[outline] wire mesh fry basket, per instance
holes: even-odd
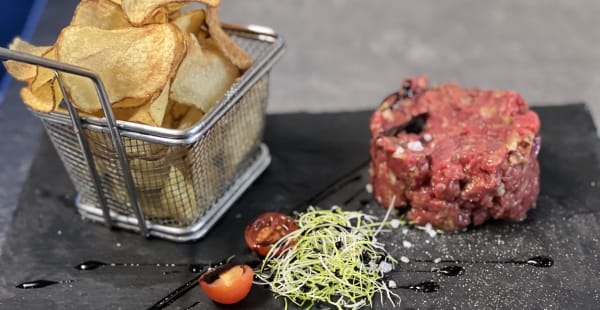
[[[86,77],[94,81],[106,118],[80,117],[67,98],[63,102],[69,113],[55,112],[49,114],[32,111],[40,118],[78,193],[76,207],[83,218],[139,232],[146,237],[151,236],[182,242],[201,238],[264,170],[270,162],[269,149],[261,142],[265,120],[270,69],[283,52],[284,46],[282,38],[272,30],[261,26],[222,25],[228,33],[254,60],[254,64],[236,82],[215,107],[193,126],[183,131],[115,120],[103,85],[98,75],[82,68],[0,48],[0,58],[28,63]]]

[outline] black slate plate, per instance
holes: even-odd
[[[326,206],[345,203],[348,208],[362,208],[366,212],[384,215],[380,206],[363,205],[370,197],[364,192],[368,142],[368,112],[326,114],[294,114],[269,116],[265,140],[272,152],[273,161],[270,167],[219,222],[204,239],[194,243],[178,244],[156,239],[146,240],[135,234],[123,231],[107,231],[105,227],[80,220],[72,204],[73,190],[53,149],[45,136],[23,191],[0,260],[0,309],[144,309],[196,275],[188,271],[186,263],[213,262],[244,251],[243,228],[249,220],[261,212],[276,210],[288,213],[294,210],[303,210],[308,202]],[[540,154],[542,191],[536,207],[522,223],[490,223],[463,233],[432,237],[417,229],[395,230],[382,236],[394,256],[411,258],[408,264],[401,263],[389,277],[402,286],[433,280],[441,287],[436,293],[423,293],[402,289],[395,290],[402,298],[401,309],[468,309],[491,308],[520,309],[595,309],[600,303],[600,145],[593,122],[584,105],[537,108],[543,123],[543,146]],[[167,309],[183,309],[194,304],[191,309],[231,308],[240,309],[279,309],[284,305],[263,287],[255,286],[248,298],[236,306],[220,306],[208,301],[196,286]],[[91,259],[112,263],[149,264],[141,267],[106,267],[91,271],[78,271],[73,266]],[[552,258],[555,264],[547,269],[524,264],[504,263],[510,260],[524,261],[539,254]],[[66,282],[42,288],[25,290],[14,287],[21,282],[40,279]],[[429,272],[433,266],[442,267],[459,264],[466,272],[455,278]],[[444,262],[437,265],[428,261],[439,258],[460,263]],[[389,302],[382,307],[377,297],[374,301],[374,308],[390,308]],[[414,244],[411,249],[401,246],[404,239]]]

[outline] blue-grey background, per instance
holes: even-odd
[[[586,101],[597,123],[600,119],[600,14],[600,2],[593,0],[552,1],[548,0],[516,0],[486,1],[469,0],[435,1],[378,0],[374,1],[340,0],[223,0],[221,12],[223,21],[244,24],[258,24],[272,27],[283,35],[287,44],[287,52],[272,72],[269,112],[310,111],[314,112],[371,109],[387,94],[398,88],[404,76],[427,74],[433,82],[454,81],[466,86],[517,90],[533,105]],[[19,83],[11,83],[0,107],[0,245],[9,223],[41,133],[41,125],[22,106],[18,94]],[[61,28],[67,25],[77,0],[52,0],[47,2],[32,38],[34,44],[52,44]],[[2,8],[5,13],[13,10],[13,1]]]

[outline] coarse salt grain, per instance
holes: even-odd
[[[428,134],[428,133],[424,135],[423,138],[424,141],[428,142],[432,140],[432,138],[431,134]]]
[[[400,259],[401,262],[405,263],[409,263],[410,261],[410,259],[409,258],[405,256],[401,256]]]
[[[402,146],[398,146],[395,150],[394,155],[399,155],[404,153],[405,151],[403,147]]]
[[[371,194],[373,190],[373,188],[371,184],[366,184],[365,189],[367,192],[367,193]]]
[[[428,234],[432,238],[436,236],[437,234],[436,229],[435,231],[430,223],[427,223],[425,226],[425,230]]]
[[[397,219],[392,219],[390,222],[390,226],[395,229],[399,227],[400,225],[400,221]]]
[[[412,150],[413,151],[422,151],[424,150],[423,146],[420,141],[412,141],[407,144],[408,149]]]
[[[385,261],[382,261],[379,266],[382,273],[388,273],[392,271],[393,267],[393,265]]]
[[[410,248],[414,245],[410,242],[405,240],[403,242],[403,247],[408,248]]]
[[[397,284],[394,280],[390,280],[388,283],[388,288],[394,289],[392,288],[397,288]]]
[[[441,258],[437,258],[433,260],[433,263],[437,264],[441,262],[442,259]]]

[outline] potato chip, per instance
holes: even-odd
[[[160,199],[161,205],[158,211],[161,213],[161,217],[169,217],[181,222],[186,223],[197,218],[199,210],[196,204],[196,198],[194,188],[189,170],[185,170],[173,165],[170,170],[167,181],[165,183],[160,195]],[[150,214],[153,210],[148,210]]]
[[[154,101],[139,108],[129,117],[128,121],[136,122],[153,126],[161,126],[163,122],[165,116],[169,101],[169,88],[167,85],[161,92],[160,94]]]
[[[172,129],[174,129],[175,125],[174,125],[176,121],[174,119],[172,113],[167,112],[163,120],[162,127]],[[169,107],[168,109],[167,107],[167,111],[170,111]]]
[[[153,190],[159,190],[163,187],[164,183],[168,176],[169,172],[169,165],[165,157],[161,157],[151,160],[136,158],[129,160],[130,169],[137,189],[142,191]]]
[[[168,5],[177,4],[186,4],[194,2],[203,3],[210,7],[219,5],[220,0],[123,0],[121,5],[126,17],[132,25],[138,26],[150,23],[152,17],[156,14],[156,10],[162,7],[168,7]]]
[[[221,23],[218,14],[218,7],[208,7],[207,10],[206,20],[208,25],[208,30],[211,36],[225,56],[236,66],[241,70],[246,70],[252,65],[253,61],[251,57],[238,45],[225,33],[221,27]]]
[[[172,115],[175,120],[179,120],[189,111],[191,107],[188,105],[178,103],[172,100],[170,114]]]
[[[37,73],[35,77],[32,81],[30,86],[33,92],[35,91],[52,80],[56,79],[56,75],[54,70],[43,67],[39,66],[41,67],[37,67]],[[54,47],[49,50],[40,56],[44,58],[52,60],[57,60],[56,50]]]
[[[200,46],[195,36],[187,36],[189,43],[186,54],[172,83],[171,88],[171,99],[179,103],[194,106],[203,111],[209,111],[223,96],[235,81],[239,74],[238,69],[230,63],[216,47],[208,45],[204,47]]]
[[[3,63],[7,71],[11,76],[20,81],[30,81],[36,77],[37,71],[37,67],[33,65],[15,61],[10,60],[8,61],[4,61]],[[15,37],[8,47],[11,50],[22,52],[36,56],[41,57],[45,53],[53,47],[51,46],[36,46],[29,43],[25,41],[18,37]]]
[[[110,102],[114,103],[126,98],[146,98],[160,92],[170,80],[182,58],[184,49],[183,38],[178,28],[170,24],[154,24],[142,27],[107,30],[90,27],[69,26],[62,31],[56,44],[59,61],[84,67],[99,74],[105,86]],[[87,78],[61,73],[69,99],[81,111],[92,113],[100,110],[101,106],[93,83]]]
[[[190,107],[189,111],[187,112],[179,122],[177,126],[177,129],[182,130],[186,129],[192,126],[202,119],[205,115],[204,111],[194,107]]]
[[[58,106],[62,100],[62,95],[57,81],[54,79],[50,81],[34,90],[28,87],[22,87],[20,93],[21,97],[25,104],[35,111],[47,113],[54,111]]]
[[[70,24],[72,26],[91,26],[96,28],[109,30],[114,29],[127,28],[131,26],[125,17],[119,4],[109,0],[84,0],[79,3]]]
[[[192,10],[188,11],[176,18],[170,22],[175,25],[185,34],[191,33],[196,34],[201,31],[201,27],[204,25],[205,19],[205,11],[202,9]]]
[[[133,108],[142,106],[149,103],[151,101],[152,101],[154,96],[146,96],[148,97],[134,98],[125,98],[112,104],[113,109],[126,108]]]
[[[157,158],[165,155],[168,148],[164,145],[127,137],[122,137],[122,142],[127,158],[139,158],[149,160],[156,160]],[[86,135],[92,153],[96,156],[115,159],[116,153],[109,133],[105,132],[99,132],[88,130],[84,130],[84,134]]]

